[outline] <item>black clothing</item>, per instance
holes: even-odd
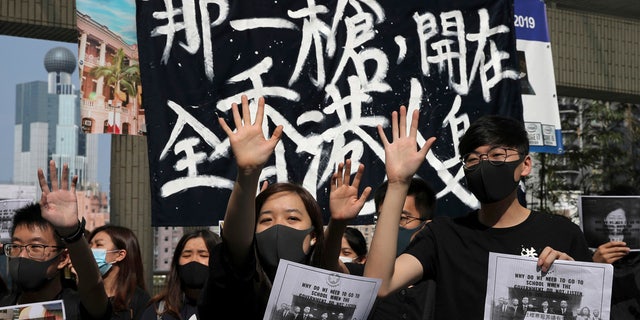
[[[614,269],[612,292],[611,311],[610,318],[618,320],[635,320],[640,319],[640,252],[630,252],[628,255],[613,263]]]
[[[242,301],[242,308],[234,309],[234,318],[238,319],[259,320],[263,318],[268,301],[272,285],[266,274],[260,266],[253,245],[254,254],[249,255],[249,260],[243,268],[235,267],[230,260],[229,249],[223,241],[216,246],[209,258],[209,277],[203,289],[198,306],[199,319],[213,319],[220,315],[220,310],[228,307],[237,305],[238,301]]]
[[[349,271],[350,274],[359,276],[363,276],[364,270],[364,264],[354,263],[345,263],[345,265]]]
[[[425,279],[435,279],[436,283],[443,283],[436,287],[435,319],[479,319],[484,313],[484,304],[486,295],[489,252],[536,257],[547,246],[566,253],[578,261],[592,261],[592,256],[580,227],[563,216],[532,212],[524,222],[509,228],[489,228],[478,221],[478,210],[460,218],[437,217],[418,233],[405,252],[412,255],[422,263]],[[466,304],[463,308],[460,304],[461,300]]]
[[[216,319],[214,318],[202,318],[197,315],[197,301],[188,298],[183,301],[182,309],[181,307],[180,311],[180,315],[182,320],[203,319]],[[164,313],[159,317],[156,311],[158,308],[158,301],[145,309],[140,319],[143,320],[181,320],[169,314]]]
[[[421,281],[414,285],[400,290],[389,296],[382,298],[377,298],[367,320],[393,320],[397,319],[416,320],[424,320],[433,319],[434,311],[436,284],[434,280],[429,279]]]
[[[115,320],[138,320],[142,315],[148,304],[150,299],[150,295],[144,290],[141,288],[137,287],[133,294],[129,307],[129,310],[124,310],[114,311],[112,319]]]

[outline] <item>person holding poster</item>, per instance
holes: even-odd
[[[271,156],[283,133],[283,126],[277,126],[269,139],[264,137],[262,124],[265,110],[264,98],[258,98],[255,118],[252,122],[248,98],[243,94],[241,111],[236,103],[231,104],[235,129],[231,129],[223,118],[219,118],[219,123],[228,136],[238,169],[235,184],[230,196],[224,220],[221,243],[210,257],[208,281],[203,290],[198,307],[199,319],[213,319],[219,316],[219,311],[241,302],[246,307],[236,310],[234,317],[240,319],[263,319],[280,259],[335,271],[339,271],[339,257],[342,236],[346,227],[346,221],[357,216],[371,190],[368,186],[358,198],[358,186],[365,167],[360,164],[352,184],[350,181],[350,160],[338,165],[337,172],[332,176],[330,198],[331,217],[334,222],[328,224],[326,241],[321,209],[311,194],[300,185],[282,182],[270,184],[256,196],[260,176],[263,168]]]
[[[594,261],[598,262],[611,263],[614,267],[614,276],[612,290],[611,313],[611,319],[621,320],[634,319],[640,319],[640,252],[636,251],[630,251],[631,248],[623,241],[609,241],[599,246],[594,254]],[[608,196],[635,196],[640,195],[640,191],[635,187],[627,185],[617,185],[606,191],[601,195]],[[593,310],[593,319],[600,319],[599,314],[600,310]]]
[[[409,127],[406,108],[401,106],[399,112],[392,112],[392,135],[389,140],[382,127],[377,127],[385,150],[385,165],[389,184],[371,244],[364,276],[383,279],[378,295],[383,297],[409,285],[425,279],[436,279],[436,298],[435,319],[478,319],[484,316],[487,285],[489,253],[493,252],[538,257],[537,266],[545,273],[556,259],[590,261],[592,256],[579,226],[562,216],[533,212],[520,204],[517,198],[519,180],[529,175],[532,169],[532,160],[529,154],[529,140],[522,122],[502,116],[494,115],[483,116],[472,123],[461,139],[458,147],[468,188],[481,203],[480,208],[458,218],[437,217],[420,231],[405,251],[396,258],[396,242],[400,218],[409,183],[423,162],[435,137],[428,138],[422,147],[417,148],[418,110],[414,111]],[[460,300],[465,302],[464,308],[460,308]]]

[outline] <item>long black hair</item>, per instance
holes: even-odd
[[[215,246],[222,241],[219,235],[207,229],[200,229],[184,234],[179,241],[174,251],[170,267],[170,270],[166,280],[166,284],[162,291],[151,299],[149,303],[155,303],[160,301],[164,301],[164,308],[163,312],[171,315],[181,320],[180,311],[183,305],[183,295],[185,290],[182,286],[178,273],[179,260],[187,242],[192,239],[199,238],[203,239],[210,255],[212,255]]]

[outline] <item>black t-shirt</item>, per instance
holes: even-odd
[[[184,299],[182,307],[180,311],[181,320],[205,319],[197,316],[197,301],[189,299]],[[179,319],[167,313],[164,313],[159,317],[156,311],[159,307],[159,304],[156,302],[145,309],[140,319],[141,320],[179,320]]]
[[[433,318],[436,285],[434,281],[430,279],[421,281],[414,285],[400,290],[390,295],[383,298],[377,298],[367,320],[394,320],[398,319],[409,320],[425,320]]]
[[[466,216],[457,218],[441,217],[436,218],[418,233],[405,252],[414,256],[422,263],[425,278],[432,278],[436,280],[437,286],[435,312],[435,319],[480,319],[484,313],[484,304],[486,294],[489,252],[537,257],[547,245],[566,254],[578,261],[592,261],[592,256],[582,232],[578,226],[563,216],[532,212],[526,220],[520,224],[509,228],[492,228],[482,225],[478,219],[478,212],[475,211]]]
[[[640,252],[631,252],[627,255],[613,264],[614,268],[614,272],[612,292],[611,319],[620,320],[633,320],[640,319]]]
[[[198,309],[199,319],[214,319],[219,316],[221,310],[241,303],[242,307],[234,311],[234,319],[263,319],[271,289],[271,283],[259,264],[255,247],[252,247],[253,253],[244,268],[235,268],[230,259],[231,255],[224,241],[215,247],[209,259],[209,276],[201,294]]]
[[[147,307],[150,299],[150,295],[146,291],[137,286],[131,298],[128,310],[122,310],[114,311],[114,314],[112,320],[135,320],[140,319],[143,312]]]

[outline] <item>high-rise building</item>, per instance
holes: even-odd
[[[14,168],[13,181],[18,184],[37,185],[36,169],[41,167],[48,177],[48,161],[54,159],[61,171],[63,162],[69,165],[71,175],[77,175],[79,187],[86,186],[97,181],[97,137],[92,135],[86,135],[80,131],[80,109],[78,93],[71,81],[71,77],[77,67],[77,61],[73,53],[69,49],[62,47],[57,47],[48,51],[44,58],[44,66],[48,75],[48,81],[34,81],[16,85],[16,114],[14,134]]]

